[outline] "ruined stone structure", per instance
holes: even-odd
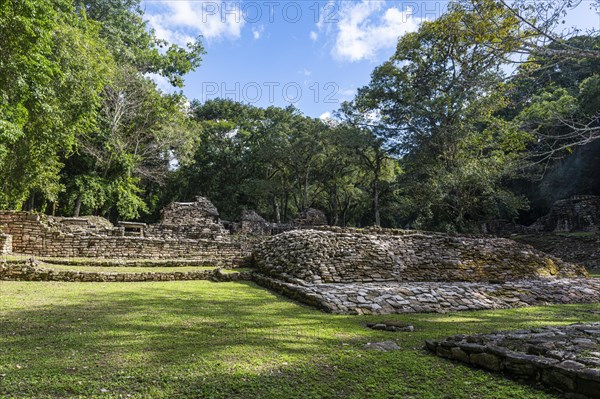
[[[307,230],[289,232],[271,238],[258,247],[255,256],[257,267],[266,275],[288,279],[298,279],[311,283],[345,283],[431,281],[507,281],[539,277],[559,277],[568,278],[585,276],[585,269],[549,256],[525,245],[506,239],[455,237],[442,234],[424,233],[396,230],[364,233]]]
[[[220,222],[218,210],[209,200],[203,197],[197,197],[195,202],[184,203],[182,202],[175,202],[170,204],[161,211],[161,219],[160,223],[148,226],[146,230],[147,235],[151,237],[171,238],[204,239],[222,241],[226,241],[228,237],[229,233]]]
[[[588,324],[578,324],[565,327],[546,327],[535,329],[501,332],[485,335],[459,335],[450,337],[441,341],[426,341],[426,347],[439,356],[458,361],[493,372],[501,372],[510,377],[532,383],[540,383],[546,388],[551,387],[572,397],[585,398],[600,398],[600,323],[590,323]]]
[[[501,309],[531,306],[541,306],[554,304],[595,303],[600,302],[600,279],[536,279],[507,282],[503,284],[459,282],[450,283],[440,282],[414,282],[398,283],[388,282],[380,283],[310,284],[301,280],[289,281],[274,278],[255,273],[253,280],[259,284],[291,298],[331,313],[342,314],[376,314],[446,312],[455,311]]]
[[[597,231],[600,226],[600,196],[575,196],[568,199],[557,201],[547,215],[539,219],[527,229],[535,231],[556,232],[587,231]]]
[[[160,223],[153,225],[120,221],[117,227],[104,220],[85,218],[58,218],[25,212],[0,211],[0,226],[5,234],[0,235],[1,251],[45,257],[119,259],[152,259],[187,260],[216,266],[229,267],[240,264],[251,252],[258,271],[247,276],[262,285],[330,312],[359,314],[372,313],[437,312],[456,310],[490,309],[556,303],[600,302],[600,279],[586,279],[587,273],[583,267],[565,262],[512,240],[480,237],[463,237],[413,231],[373,228],[368,229],[295,226],[301,229],[265,237],[276,232],[273,226],[253,212],[246,215],[245,234],[230,236],[219,219],[217,209],[207,200],[199,196],[195,202],[170,204],[163,212]],[[9,265],[2,270],[3,278],[33,280],[98,281],[155,281],[159,280],[213,278],[203,272],[191,272],[187,274],[87,273],[23,265]]]
[[[259,236],[267,236],[276,235],[288,231],[300,229],[307,229],[321,227],[327,225],[327,219],[325,215],[322,211],[313,208],[309,208],[299,214],[297,218],[288,223],[272,223],[267,221],[255,211],[243,211],[240,218],[239,222],[231,224],[231,228],[234,233],[246,235]]]
[[[289,232],[273,237],[257,247],[253,257],[260,273],[253,277],[258,283],[298,300],[334,313],[369,313],[441,312],[453,310],[491,309],[556,303],[600,302],[600,280],[586,279],[587,273],[583,267],[567,263],[512,240],[474,237],[454,237],[441,234],[377,229],[362,231],[355,229],[321,229]]]
[[[272,228],[272,224],[266,221],[264,218],[254,211],[243,211],[239,223],[235,229],[237,233],[242,234],[249,235],[268,236],[273,234]]]
[[[323,226],[327,225],[327,219],[325,214],[320,210],[312,208],[309,208],[304,211],[302,211],[294,221],[294,225],[301,226],[307,226],[312,227],[319,226]]]
[[[483,222],[480,226],[480,231],[485,234],[491,234],[503,236],[514,234],[548,233],[551,232],[557,233],[580,232],[600,232],[600,196],[573,196],[573,197],[555,202],[548,214],[540,218],[530,226],[525,226],[517,224],[504,220],[494,220]]]
[[[51,257],[141,258],[155,259],[162,258],[199,258],[219,264],[225,264],[238,261],[249,255],[243,251],[239,243],[234,243],[229,240],[229,234],[219,222],[217,209],[205,199],[200,197],[193,203],[173,203],[164,210],[161,224],[146,226],[141,224],[123,223],[118,227],[109,227],[105,225],[92,225],[88,219],[80,218],[54,218],[49,216],[24,212],[0,211],[0,224],[4,232],[12,236],[12,252]],[[126,232],[135,228],[136,232]]]
[[[514,238],[516,240],[528,244],[543,252],[547,253],[569,262],[580,264],[591,270],[600,270],[600,232],[585,234],[564,234],[542,233],[522,235]]]

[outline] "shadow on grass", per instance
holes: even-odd
[[[294,303],[248,283],[167,282],[163,283],[78,284],[74,283],[3,283],[0,340],[0,397],[13,398],[41,397],[238,398],[358,398],[371,397],[391,398],[550,397],[545,394],[492,375],[430,356],[422,350],[423,340],[461,333],[485,333],[496,330],[600,320],[599,305],[575,305],[445,314],[421,314],[378,316],[341,316],[329,315]],[[373,331],[365,328],[364,323],[378,320],[403,320],[415,325],[416,333],[400,334]],[[368,352],[361,349],[365,342],[396,339],[402,349],[396,352]]]

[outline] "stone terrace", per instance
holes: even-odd
[[[600,280],[590,279],[583,267],[565,262],[536,250],[529,246],[505,239],[473,237],[458,237],[441,234],[379,229],[366,231],[353,229],[328,231],[305,230],[286,233],[274,237],[259,245],[253,257],[260,273],[254,277],[258,283],[296,299],[334,313],[368,314],[373,313],[440,312],[455,310],[494,309],[557,303],[600,302]]]
[[[379,283],[321,284],[310,284],[300,281],[288,282],[255,274],[253,279],[259,284],[297,300],[329,312],[339,314],[377,314],[443,312],[454,311],[497,309],[547,305],[561,303],[565,304],[576,303],[593,303],[600,302],[600,279],[545,279],[513,281],[500,284],[460,282],[446,283],[441,282]]]

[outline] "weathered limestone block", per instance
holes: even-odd
[[[12,252],[12,235],[0,233],[0,254],[8,254]]]

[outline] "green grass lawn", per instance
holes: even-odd
[[[326,314],[281,298],[251,283],[214,283],[206,281],[144,283],[70,283],[0,282],[0,398],[344,398],[551,398],[555,396],[483,371],[477,370],[430,355],[422,349],[424,340],[460,333],[490,332],[496,330],[600,320],[600,305],[556,306],[494,311],[384,316],[338,316]],[[377,332],[364,327],[368,321],[399,320],[414,323],[415,333]],[[402,350],[387,353],[362,350],[364,343],[396,339]]]

